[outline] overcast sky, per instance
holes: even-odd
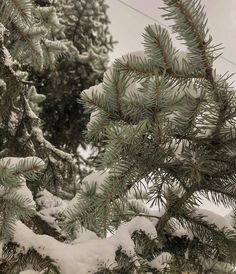
[[[111,23],[110,29],[115,39],[119,42],[115,47],[114,51],[110,56],[111,61],[129,52],[143,49],[142,41],[143,43],[142,35],[144,28],[149,24],[154,24],[153,20],[147,18],[122,4],[117,0],[107,0],[107,2],[110,7],[108,13]],[[205,6],[205,10],[208,18],[208,25],[215,44],[222,43],[224,48],[223,51],[223,56],[230,60],[236,64],[236,0],[202,0],[202,2]],[[166,25],[168,22],[164,21],[161,15],[163,11],[159,9],[164,3],[160,0],[121,0],[138,9]],[[236,65],[232,65],[221,58],[219,58],[215,65],[219,73],[223,74],[227,71],[234,74],[236,71]],[[229,211],[222,207],[218,208],[206,202],[204,207],[208,209],[212,209],[216,212],[223,215],[227,214]],[[232,78],[236,83],[236,75]],[[181,46],[178,42],[176,46]]]
[[[115,47],[114,51],[111,55],[111,61],[118,57],[129,52],[143,49],[142,41],[143,42],[142,34],[146,25],[155,23],[152,20],[147,18],[122,4],[117,0],[107,0],[107,2],[110,7],[108,12],[111,22],[110,28],[115,40],[119,42]],[[208,25],[215,44],[222,43],[223,48],[223,56],[230,60],[236,64],[236,0],[202,0],[203,5],[204,4],[208,19]],[[164,20],[160,15],[164,12],[158,8],[163,7],[163,2],[160,0],[123,0],[124,2],[138,9],[161,22],[168,25],[168,22]],[[220,58],[215,64],[215,66],[218,70],[219,73],[224,73],[228,71],[232,73],[236,73],[236,66],[229,63]],[[236,82],[236,77],[233,78]]]

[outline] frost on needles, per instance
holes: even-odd
[[[174,20],[172,30],[187,48],[185,52],[175,49],[167,29],[154,25],[146,27],[144,34],[144,51],[128,54],[117,60],[104,76],[103,83],[83,91],[82,98],[85,106],[91,117],[87,127],[87,138],[92,143],[100,143],[103,147],[96,167],[96,172],[85,177],[73,199],[65,186],[61,184],[57,192],[51,194],[49,184],[43,183],[35,190],[30,182],[41,183],[34,175],[34,168],[38,169],[35,162],[40,163],[40,173],[52,165],[51,171],[59,177],[57,168],[65,166],[67,176],[61,178],[67,183],[74,182],[70,176],[70,171],[76,171],[73,156],[58,149],[44,138],[37,113],[37,106],[28,102],[37,95],[31,88],[28,98],[22,91],[22,81],[17,77],[7,49],[0,31],[0,51],[3,68],[0,75],[0,90],[7,100],[6,90],[11,90],[15,104],[23,108],[27,120],[24,124],[30,143],[28,150],[34,155],[41,154],[44,162],[35,157],[23,159],[7,158],[0,159],[1,219],[8,220],[10,229],[6,230],[1,222],[3,252],[0,268],[5,273],[59,273],[63,274],[110,273],[219,273],[235,273],[236,236],[234,211],[236,198],[235,183],[235,116],[236,102],[235,92],[228,82],[229,75],[218,75],[213,65],[219,50],[214,44],[207,28],[205,12],[199,1],[175,0],[163,0],[166,20]],[[220,216],[208,210],[200,209],[203,197],[218,205],[222,205],[233,208],[230,218]],[[0,112],[1,123],[13,134],[18,112],[12,107],[10,119]],[[16,0],[11,3],[25,3],[23,15],[29,15],[31,1]],[[0,154],[5,156],[8,142],[6,136],[2,143],[6,148]],[[29,185],[36,191],[31,196]],[[9,76],[15,84],[10,86]],[[8,199],[7,208],[3,203]],[[16,210],[15,200],[19,205]]]

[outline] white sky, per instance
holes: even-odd
[[[110,29],[115,39],[119,42],[115,47],[114,52],[110,55],[111,61],[129,52],[143,49],[142,41],[143,42],[142,34],[146,25],[155,23],[152,20],[147,18],[122,4],[117,0],[107,0],[107,3],[110,7],[108,11],[111,23]],[[214,42],[216,44],[222,43],[223,48],[223,56],[232,61],[236,64],[236,0],[202,0],[203,5],[204,4],[208,19],[208,26]],[[158,8],[163,7],[163,2],[160,0],[122,0],[126,3],[138,9],[161,22],[168,25],[169,22],[165,21],[160,15],[164,12]],[[231,74],[236,72],[236,65],[232,65],[220,58],[215,64],[215,66],[218,70],[219,73],[224,73],[228,70]],[[236,82],[236,75],[234,78]]]
[[[117,0],[107,0],[107,4],[111,7],[108,9],[108,13],[111,23],[110,29],[114,39],[118,41],[118,43],[115,47],[114,51],[110,56],[111,61],[129,52],[135,51],[143,49],[142,41],[143,43],[142,34],[145,27],[149,24],[154,24],[153,20],[147,18],[122,4]],[[230,60],[236,64],[236,0],[202,0],[201,2],[205,5],[205,9],[208,19],[208,25],[215,44],[219,44],[222,43],[223,48],[223,56]],[[158,8],[163,7],[163,2],[160,0],[122,0],[125,2],[161,22],[168,25],[168,22],[164,20],[160,15],[164,12]],[[215,63],[215,67],[220,75],[226,72],[235,73],[236,71],[236,65],[233,65],[220,58]],[[227,214],[229,210],[222,207],[218,208],[208,202],[205,202],[204,207],[223,215]],[[232,78],[236,83],[236,75]],[[177,42],[176,47],[182,46]]]

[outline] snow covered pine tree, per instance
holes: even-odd
[[[75,168],[72,156],[57,149],[44,138],[41,128],[41,122],[37,115],[40,109],[38,104],[44,100],[46,96],[38,94],[33,82],[28,80],[28,72],[24,70],[30,65],[39,71],[55,60],[59,50],[63,51],[67,49],[62,41],[50,41],[50,35],[54,29],[59,27],[59,22],[54,8],[43,8],[39,7],[29,0],[9,0],[0,2],[0,158],[4,157],[0,162],[0,185],[1,191],[0,212],[0,223],[1,239],[4,251],[1,255],[0,273],[18,273],[29,264],[35,265],[41,270],[53,271],[57,268],[51,264],[51,259],[45,259],[31,251],[26,253],[16,252],[14,259],[13,255],[17,246],[7,241],[12,234],[15,220],[20,218],[23,222],[23,217],[28,217],[27,224],[32,230],[51,235],[59,240],[63,240],[63,236],[50,224],[50,220],[46,219],[41,215],[36,213],[35,208],[40,209],[39,205],[33,207],[30,198],[32,198],[31,190],[35,199],[40,193],[42,187],[58,189],[61,182],[67,184],[73,180],[73,172]],[[39,176],[32,176],[40,170],[42,161],[36,157],[26,158],[30,155],[39,156],[45,160],[43,171]]]
[[[79,102],[81,92],[87,88],[101,82],[103,74],[106,71],[108,62],[108,54],[113,48],[113,41],[109,31],[109,21],[106,10],[108,10],[104,0],[59,0],[54,4],[57,8],[59,16],[59,20],[62,28],[64,37],[61,38],[68,40],[67,46],[69,50],[58,59],[55,68],[43,71],[40,76],[38,72],[34,73],[33,77],[44,82],[44,86],[40,88],[40,92],[48,96],[43,105],[43,109],[41,116],[44,122],[44,130],[49,141],[58,147],[77,154],[77,149],[79,144],[84,144],[84,139],[83,132],[89,119],[88,115],[84,114],[83,105]],[[60,37],[61,33],[55,36]],[[57,134],[59,130],[62,134]]]
[[[132,235],[132,253],[128,253],[125,247],[121,245],[116,260],[119,268],[107,266],[111,273],[160,273],[180,273],[188,271],[196,273],[235,273],[236,235],[234,223],[212,212],[199,209],[203,196],[217,205],[221,204],[234,209],[236,200],[235,175],[236,160],[235,155],[235,144],[236,98],[235,91],[228,83],[228,75],[219,76],[213,66],[218,50],[208,32],[206,15],[199,1],[175,0],[164,0],[165,19],[174,21],[172,29],[188,50],[185,52],[175,50],[167,29],[157,25],[147,26],[143,35],[145,51],[126,55],[119,59],[105,75],[103,83],[83,92],[82,97],[88,110],[92,112],[87,134],[90,140],[99,140],[105,143],[105,152],[101,154],[99,167],[108,173],[106,178],[96,183],[96,176],[86,184],[83,190],[78,196],[78,205],[70,210],[69,220],[84,221],[80,224],[104,236],[108,230],[115,231],[123,221],[133,222],[139,218],[145,223],[144,216],[152,222],[156,237],[150,239],[140,226]],[[149,205],[157,205],[159,210],[150,210]]]
[[[108,54],[113,48],[114,43],[108,27],[109,21],[107,14],[107,6],[104,0],[69,0],[47,1],[38,0],[37,3],[42,6],[47,6],[48,10],[56,8],[60,24],[59,28],[53,29],[53,39],[62,40],[68,49],[61,54],[57,59],[56,66],[54,62],[40,73],[36,70],[30,70],[30,79],[36,82],[43,83],[43,86],[38,87],[38,91],[46,97],[41,109],[39,116],[44,121],[43,126],[43,130],[47,139],[57,147],[74,154],[78,164],[77,177],[80,182],[88,173],[95,159],[91,152],[90,157],[85,160],[81,151],[86,148],[86,144],[84,136],[84,131],[89,120],[89,115],[85,112],[82,104],[80,101],[80,95],[83,90],[102,81],[102,77],[107,68],[108,62]],[[67,190],[74,193],[74,189]],[[99,144],[95,147],[100,149]],[[82,167],[86,164],[86,168]]]
[[[73,274],[102,273],[200,273],[235,273],[236,235],[233,212],[230,220],[209,211],[200,209],[201,199],[205,197],[214,203],[234,208],[236,199],[235,186],[235,91],[227,84],[228,76],[218,76],[213,68],[217,50],[213,45],[206,26],[206,16],[198,0],[164,0],[166,13],[165,18],[175,20],[173,30],[185,44],[187,48],[186,54],[175,50],[167,31],[159,26],[148,26],[144,32],[145,48],[144,52],[134,53],[117,60],[110,70],[105,74],[103,83],[83,92],[83,99],[88,111],[92,112],[91,119],[88,125],[88,139],[105,143],[105,152],[100,155],[99,171],[86,177],[77,196],[69,202],[61,199],[44,190],[36,200],[41,209],[38,214],[43,215],[66,240],[59,237],[38,234],[24,218],[32,214],[30,202],[24,206],[22,212],[13,212],[14,205],[0,207],[2,217],[9,216],[12,225],[15,218],[19,218],[9,236],[5,233],[1,235],[4,240],[3,273],[15,274],[50,273]],[[5,157],[0,164],[1,171],[0,182],[5,197],[6,190],[13,192],[24,187],[24,195],[31,199],[24,179],[33,180],[32,176],[27,177],[27,168],[37,171],[46,168],[38,158],[33,158],[39,165],[26,164],[21,158],[16,161]],[[64,222],[64,235],[54,216],[63,209],[65,213],[61,217]],[[2,95],[9,85],[1,73],[2,83],[1,87]],[[0,44],[1,52],[6,52],[5,48]],[[3,72],[8,72],[7,68],[6,61]],[[157,209],[149,208],[156,203]],[[106,238],[108,232],[115,234]],[[44,142],[50,151],[50,144]],[[54,149],[54,153],[60,153]]]

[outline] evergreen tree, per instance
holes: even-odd
[[[231,220],[199,207],[203,196],[216,204],[235,208],[235,92],[229,84],[227,75],[219,76],[213,68],[218,48],[213,45],[206,26],[206,16],[199,1],[173,0],[162,0],[165,4],[165,18],[174,20],[173,30],[186,46],[187,52],[178,51],[173,47],[168,31],[156,25],[146,27],[144,35],[145,52],[129,54],[118,60],[105,75],[102,83],[83,92],[82,96],[85,106],[91,114],[87,136],[93,142],[101,142],[106,145],[100,156],[97,171],[85,178],[75,198],[69,201],[58,197],[45,190],[31,194],[28,186],[46,180],[34,174],[47,170],[48,162],[60,168],[74,163],[70,155],[58,150],[45,139],[40,128],[39,120],[34,111],[39,111],[37,103],[42,100],[28,80],[17,77],[3,38],[5,27],[1,25],[0,38],[0,57],[1,67],[0,82],[2,107],[5,111],[1,116],[1,128],[9,128],[9,136],[14,132],[15,114],[9,117],[5,114],[7,101],[13,113],[22,108],[24,116],[22,131],[30,142],[28,151],[45,159],[45,163],[36,157],[23,159],[4,158],[0,160],[0,181],[1,191],[0,217],[1,237],[4,241],[3,256],[0,266],[0,273],[43,273],[79,274],[96,273],[200,273],[235,273],[235,251],[236,237],[234,212]],[[6,155],[9,145],[7,136],[1,140],[1,155]],[[31,204],[32,198],[37,202],[36,212]],[[9,101],[5,90],[13,96]],[[47,1],[37,0],[47,6]],[[106,238],[108,232],[115,234]],[[70,170],[65,171],[69,177]]]
[[[15,59],[24,66],[29,64],[38,71],[40,71],[46,67],[54,64],[56,58],[59,54],[67,49],[65,43],[52,39],[54,34],[59,32],[60,33],[62,29],[61,27],[54,7],[41,7],[30,0],[25,0],[7,1],[3,0],[0,6],[1,23],[7,28],[8,32],[7,39],[5,39],[6,44],[15,61]]]
[[[93,141],[106,141],[104,152],[100,156],[99,168],[109,170],[108,177],[92,193],[92,185],[82,193],[77,207],[71,210],[67,227],[73,229],[72,222],[77,220],[90,229],[104,235],[106,231],[116,229],[121,223],[141,214],[149,215],[151,211],[142,205],[141,201],[157,204],[160,210],[156,224],[157,242],[148,241],[145,235],[134,235],[140,266],[139,271],[143,273],[142,267],[155,265],[153,261],[167,251],[171,256],[170,273],[181,273],[181,271],[194,271],[198,273],[231,273],[235,268],[235,229],[210,212],[199,209],[203,196],[217,205],[221,204],[234,209],[236,196],[235,189],[235,92],[228,82],[229,75],[218,75],[213,64],[217,57],[218,47],[214,45],[208,29],[206,15],[199,1],[165,0],[165,19],[174,20],[173,31],[186,47],[186,52],[177,51],[173,45],[168,31],[160,26],[152,25],[146,27],[144,35],[144,51],[127,55],[116,61],[110,70],[106,73],[102,84],[83,92],[82,96],[88,110],[93,114],[88,126],[88,138]],[[189,232],[179,233],[180,226]],[[126,272],[130,261],[127,259]]]
[[[3,244],[3,255],[0,262],[0,273],[17,273],[32,266],[36,270],[43,271],[40,273],[59,273],[58,267],[50,256],[42,254],[36,249],[32,249],[18,243],[14,238],[16,231],[20,233],[23,240],[25,236],[23,228],[28,228],[27,236],[31,233],[46,234],[59,241],[65,241],[65,237],[57,223],[57,218],[67,203],[44,189],[49,189],[60,196],[69,199],[73,197],[72,189],[76,193],[75,177],[76,165],[71,155],[58,149],[45,139],[42,129],[41,121],[38,116],[41,111],[40,103],[45,100],[45,96],[37,92],[42,83],[32,80],[31,71],[39,72],[54,66],[56,60],[61,53],[67,51],[71,48],[71,43],[64,39],[57,40],[54,36],[63,37],[63,30],[57,17],[56,10],[49,2],[23,0],[2,1],[0,5],[0,60],[1,64],[0,75],[0,151],[1,163],[0,171],[1,197],[0,208],[1,248]],[[42,161],[37,158],[14,158],[5,156],[22,156],[37,155],[45,160],[44,168],[40,176],[35,177],[33,171],[38,168],[37,163]],[[25,244],[30,241],[26,238]],[[17,218],[22,221],[16,222]],[[77,50],[73,51],[78,54]]]
[[[43,82],[44,86],[39,89],[41,93],[45,94],[47,98],[43,105],[43,109],[41,116],[44,123],[44,129],[46,136],[52,143],[58,147],[66,149],[69,152],[73,152],[76,156],[79,143],[84,144],[83,132],[88,121],[88,115],[85,115],[83,108],[79,100],[81,91],[101,81],[103,73],[107,68],[108,58],[108,54],[113,48],[113,40],[108,28],[109,21],[106,10],[108,10],[104,0],[89,1],[81,0],[60,0],[55,4],[59,12],[59,20],[62,27],[64,36],[59,33],[59,37],[63,38],[69,41],[67,45],[68,49],[67,53],[61,56],[58,60],[56,67],[52,70],[46,70],[40,75],[36,72],[37,81]]]
[[[3,1],[1,4],[0,14],[1,26],[0,60],[1,64],[0,77],[1,81],[0,110],[0,150],[1,156],[20,156],[20,157],[36,155],[46,160],[47,164],[44,181],[37,187],[48,185],[54,186],[54,189],[58,187],[62,181],[71,181],[73,176],[72,168],[75,169],[72,156],[59,150],[47,141],[41,128],[41,121],[37,115],[40,111],[39,103],[45,100],[45,96],[37,93],[36,84],[28,79],[29,72],[26,70],[30,66],[38,71],[43,69],[56,60],[58,53],[67,49],[64,41],[50,40],[51,34],[60,30],[60,25],[57,16],[55,8],[51,7],[40,7],[36,5],[31,1],[25,0],[19,0],[17,1]]]
[[[60,236],[41,215],[33,215],[31,206],[18,189],[23,185],[27,191],[32,192],[34,199],[38,194],[40,190],[46,187],[60,193],[59,185],[67,185],[73,182],[76,168],[72,156],[58,149],[45,139],[41,126],[41,121],[37,115],[40,111],[39,103],[45,99],[44,95],[38,94],[34,82],[29,81],[26,69],[30,66],[39,71],[46,67],[55,60],[59,52],[67,49],[63,41],[51,41],[49,33],[53,33],[53,28],[60,29],[55,9],[50,7],[41,8],[28,0],[1,1],[0,6],[0,126],[0,158],[4,157],[1,163],[1,203],[1,239],[9,239],[13,230],[13,223],[17,218],[30,217],[27,223],[33,230],[52,235],[56,238]],[[16,157],[38,156],[45,159],[45,167],[39,177],[32,178],[31,174],[37,166],[33,158],[19,159],[23,160],[18,164],[11,163],[12,156]],[[1,273],[16,273],[11,268],[17,266],[17,261],[27,264],[18,257],[16,261],[8,260],[1,265]],[[27,257],[35,261],[38,257],[30,252]],[[50,260],[42,260],[45,267],[50,264]],[[6,252],[11,251],[11,246],[6,245]],[[65,191],[60,191],[65,195]],[[70,198],[74,196],[69,194]]]

